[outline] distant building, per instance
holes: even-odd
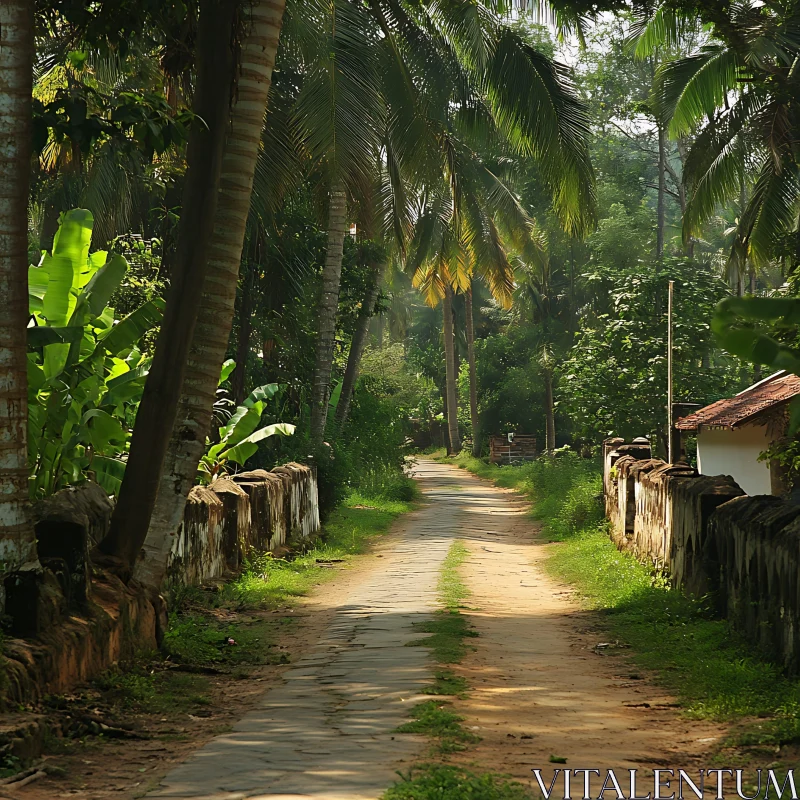
[[[757,383],[731,398],[720,400],[676,421],[675,427],[682,432],[697,434],[698,471],[705,475],[730,475],[748,495],[768,494],[781,495],[787,492],[780,465],[759,460],[759,456],[786,433],[788,421],[788,403],[800,394],[800,377],[782,370]]]

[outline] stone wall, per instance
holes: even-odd
[[[41,566],[34,565],[6,575],[2,581],[4,612],[11,622],[5,643],[0,686],[0,704],[33,702],[45,693],[57,693],[97,675],[119,661],[158,646],[161,606],[134,582],[127,584],[91,564],[89,552],[106,535],[114,505],[98,485],[88,482],[40,501],[33,510]],[[254,553],[274,552],[309,541],[320,529],[316,474],[310,467],[292,463],[269,471],[257,470],[219,479],[207,487],[195,487],[189,495],[184,518],[169,557],[167,585],[194,585],[235,572]]]
[[[236,571],[251,553],[276,552],[287,546],[296,545],[316,534],[320,527],[316,475],[311,468],[294,462],[270,471],[256,470],[219,479],[207,487],[194,487],[189,495],[183,522],[174,543],[168,563],[168,580],[173,583],[196,584],[220,576],[228,570]]]
[[[720,616],[726,617],[767,655],[791,672],[800,672],[800,507],[771,496],[748,497],[729,476],[702,476],[686,465],[669,465],[660,460],[624,454],[627,447],[616,440],[608,440],[604,452],[604,479],[606,510],[612,538],[620,549],[628,550],[642,562],[667,575],[673,585],[695,595],[710,595]]]

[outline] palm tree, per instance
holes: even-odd
[[[114,559],[114,565],[125,576],[130,575],[145,541],[156,502],[165,459],[179,408],[185,372],[202,300],[204,281],[209,265],[213,226],[217,212],[222,162],[230,111],[231,91],[236,72],[233,46],[238,0],[204,0],[201,5],[198,39],[198,76],[193,109],[205,124],[194,126],[187,151],[187,169],[177,251],[166,308],[153,359],[136,417],[125,473],[108,535],[99,545],[99,550]]]
[[[800,192],[800,170],[795,150],[798,116],[794,100],[800,79],[796,65],[800,52],[800,23],[796,14],[788,14],[763,4],[740,3],[717,9],[714,31],[725,39],[712,39],[691,54],[662,65],[657,74],[654,89],[657,111],[672,136],[697,134],[683,168],[687,197],[682,230],[686,241],[699,234],[702,226],[722,204],[739,199],[744,183],[752,179],[754,184],[738,223],[730,258],[743,270],[747,258],[755,264],[764,264],[796,234]],[[692,20],[665,5],[639,26],[637,51],[679,41]]]
[[[472,456],[478,458],[481,453],[481,441],[479,433],[479,421],[477,395],[477,375],[475,349],[473,298],[473,283],[470,279],[470,285],[464,294],[465,302],[465,329],[467,345],[469,380],[469,399],[470,417],[473,435],[472,444]]]
[[[403,178],[417,185],[440,181],[442,162],[447,160],[448,138],[443,123],[458,105],[458,117],[463,126],[496,129],[519,152],[536,157],[553,195],[554,207],[565,227],[575,233],[586,229],[594,214],[594,183],[587,151],[588,126],[583,110],[574,95],[566,70],[541,55],[498,15],[496,3],[486,1],[478,14],[463,14],[454,6],[426,1],[411,8],[389,0],[373,0],[363,8],[363,19],[347,4],[333,4],[336,32],[317,59],[326,79],[304,91],[303,117],[314,123],[307,135],[309,149],[329,148],[316,157],[343,168],[355,153],[363,165],[367,153],[380,151],[386,159],[392,190],[404,198]],[[340,229],[331,230],[325,273],[312,401],[312,439],[319,444],[324,434],[331,380],[332,350],[331,332],[335,326],[334,292],[338,295],[337,253]],[[353,53],[356,32],[364,42],[357,67],[358,81],[348,85],[350,67],[341,57]],[[403,215],[400,201],[395,226],[397,238],[402,238]],[[331,67],[324,65],[338,46],[342,50]],[[349,29],[347,21],[362,22],[357,32]],[[354,195],[352,177],[344,182]],[[319,87],[334,85],[336,94]],[[334,157],[329,150],[332,142],[337,144]]]
[[[240,73],[222,165],[218,203],[209,250],[209,269],[203,289],[203,296],[186,367],[177,419],[173,427],[155,506],[144,545],[145,558],[138,562],[135,576],[150,587],[161,588],[168,555],[182,518],[187,496],[196,479],[197,470],[211,422],[213,404],[232,324],[237,283],[263,126],[284,11],[283,0],[256,0],[248,6],[249,17],[240,57]]]
[[[33,24],[34,0],[6,0],[0,7],[0,95],[3,99],[0,115],[0,233],[0,310],[0,558],[6,569],[13,569],[36,559],[36,542],[28,510],[27,438],[27,368],[26,331],[28,314],[27,249],[27,217],[32,115],[32,71],[34,48]]]

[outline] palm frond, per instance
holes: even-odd
[[[483,79],[490,106],[498,125],[518,151],[534,156],[553,195],[553,205],[565,230],[579,236],[594,223],[596,203],[594,177],[588,150],[590,131],[586,109],[577,97],[567,68],[552,62],[527,44],[512,30],[505,28],[500,33],[489,66]]]
[[[657,72],[653,90],[656,112],[663,123],[669,123],[671,135],[679,136],[689,133],[701,122],[713,117],[719,108],[724,107],[729,94],[741,88],[742,64],[737,54],[732,50],[721,45],[708,45],[696,54],[669,62],[661,66]]]

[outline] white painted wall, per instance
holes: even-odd
[[[767,436],[767,426],[746,425],[735,429],[701,429],[698,435],[698,469],[701,474],[712,476],[717,475],[730,475],[748,495],[771,494],[770,472],[768,463],[758,461],[759,455],[769,447],[771,443]]]

